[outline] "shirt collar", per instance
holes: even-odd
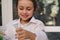
[[[29,22],[30,23],[36,23],[36,20],[33,16]],[[13,23],[15,24],[22,24],[20,22],[20,18]]]
[[[29,23],[36,23],[36,19],[33,17],[32,17]]]

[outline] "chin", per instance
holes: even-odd
[[[26,21],[30,19],[32,17],[25,17],[27,18],[22,17],[21,16],[22,20]]]
[[[28,18],[21,18],[24,20],[28,20]]]

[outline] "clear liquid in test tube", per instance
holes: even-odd
[[[20,25],[17,23],[14,25],[16,31],[16,28],[22,28],[18,26]],[[29,39],[24,39],[27,40],[31,40]],[[19,39],[14,39],[17,40]],[[16,32],[15,33],[16,35]]]
[[[17,23],[15,24],[14,25],[15,28],[14,33],[14,40],[18,40],[15,35],[16,35],[16,28],[18,28],[18,23]]]

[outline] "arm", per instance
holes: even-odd
[[[35,32],[36,36],[36,40],[48,40],[48,38],[44,30],[44,26],[45,27],[43,23],[40,22],[37,27]]]
[[[4,33],[3,40],[12,40],[11,37],[10,33],[11,35],[11,33],[9,29],[12,27],[8,24],[3,26],[4,30]],[[9,26],[10,26],[10,27],[9,28]]]
[[[42,31],[38,31],[40,32],[36,32],[37,38],[36,36],[36,40],[48,40],[46,33]]]

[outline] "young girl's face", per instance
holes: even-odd
[[[18,15],[21,19],[25,21],[29,19],[33,16],[34,8],[34,6],[31,0],[19,0],[18,3]]]

